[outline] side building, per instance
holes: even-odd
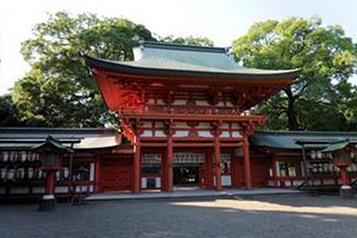
[[[133,176],[134,164],[133,158],[135,153],[133,145],[122,143],[121,134],[115,129],[92,129],[74,128],[70,129],[56,128],[0,128],[0,198],[9,198],[25,196],[37,197],[45,193],[47,173],[42,171],[38,153],[33,149],[44,143],[49,136],[55,140],[57,144],[71,149],[73,153],[65,153],[60,168],[55,174],[55,194],[59,196],[63,195],[67,196],[72,191],[76,192],[95,193],[115,191],[132,191],[135,180]],[[346,168],[347,180],[342,182],[340,167],[330,155],[322,152],[326,149],[333,147],[338,151],[351,144],[354,148],[357,141],[357,133],[329,132],[294,132],[258,131],[249,137],[250,146],[249,150],[251,163],[252,187],[299,188],[337,188],[344,183],[352,186],[357,180],[357,153],[350,151],[346,158],[350,159]],[[175,173],[174,186],[194,186],[203,189],[215,189],[214,176],[208,178],[212,186],[205,186],[206,175],[200,171],[208,167],[204,160],[204,155],[196,156],[196,152],[174,152],[177,160],[174,170],[184,170],[180,173]],[[222,175],[222,187],[227,188],[244,188],[244,165],[242,152],[239,147],[234,149],[222,151],[220,155],[220,171]],[[157,161],[161,158],[157,154],[142,156],[141,171],[141,190],[162,189],[160,182],[163,173],[157,173],[161,166]]]

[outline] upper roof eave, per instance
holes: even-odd
[[[150,76],[171,76],[194,77],[203,77],[226,78],[237,78],[248,79],[272,80],[283,77],[288,77],[292,79],[296,77],[300,69],[284,70],[271,70],[270,73],[268,69],[266,73],[239,73],[231,71],[232,72],[213,72],[201,71],[185,70],[171,69],[157,68],[143,67],[130,65],[116,61],[113,61],[95,58],[87,55],[85,55],[84,58],[87,66],[91,69],[96,68],[102,70],[106,70],[111,72],[129,74],[134,74]]]

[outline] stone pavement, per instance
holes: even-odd
[[[37,204],[0,205],[0,238],[7,238],[122,238],[253,238],[314,238],[318,237],[329,238],[355,238],[357,233],[357,199],[343,199],[338,196],[312,196],[305,194],[295,194],[291,195],[266,195],[239,197],[235,199],[185,199],[122,201],[90,202],[80,206],[72,206],[68,204],[59,203],[53,211],[39,212]]]
[[[148,191],[135,194],[128,192],[108,192],[96,194],[91,195],[84,200],[88,201],[97,201],[120,200],[139,200],[166,199],[179,199],[210,198],[233,198],[237,196],[242,196],[277,195],[290,194],[305,193],[298,190],[287,189],[265,188],[261,188],[259,189],[246,190],[242,189],[228,189],[221,191],[210,190],[194,189],[177,189],[169,193],[165,192],[153,191]]]

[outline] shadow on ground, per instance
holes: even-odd
[[[281,237],[355,237],[357,232],[357,199],[346,200],[336,196],[282,195],[278,196],[262,196],[247,198],[208,200],[201,201],[193,200],[185,200],[127,201],[95,202],[80,206],[71,206],[67,204],[59,204],[54,212],[38,212],[35,205],[1,205],[0,228],[2,238],[15,237],[153,237],[270,237],[276,238]]]

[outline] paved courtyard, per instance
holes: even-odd
[[[171,200],[139,201],[119,201],[91,202],[86,205],[78,206],[71,206],[67,204],[59,204],[55,211],[45,212],[38,212],[35,205],[0,205],[0,238],[27,237],[63,237],[67,238],[76,237],[202,237],[213,237],[217,238],[226,237],[300,237],[327,237],[357,237],[357,198],[352,200],[344,200],[338,197],[328,196],[312,196],[299,194],[295,195],[260,196],[231,199],[177,201]]]

